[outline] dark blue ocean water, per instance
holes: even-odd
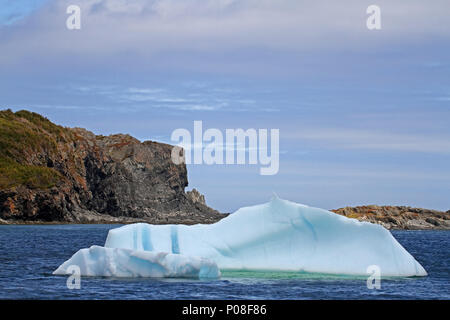
[[[170,279],[119,279],[82,277],[80,290],[69,290],[66,285],[67,277],[51,275],[53,271],[79,249],[95,245],[103,245],[109,229],[117,227],[117,225],[54,225],[50,226],[0,226],[0,299],[450,299],[450,231],[393,231],[393,235],[427,270],[429,277],[418,278],[382,279],[380,290],[367,290],[366,278],[288,273],[229,272],[223,274],[222,279],[210,281]]]

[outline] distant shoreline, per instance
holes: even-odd
[[[420,208],[416,208],[405,206],[386,206],[368,205],[364,206],[348,207],[332,210],[331,211],[349,218],[354,218],[360,221],[365,221],[379,224],[388,229],[399,230],[450,230],[450,210],[446,212],[442,211]]]
[[[0,225],[84,225],[107,224],[114,224],[121,225],[126,224],[141,223],[145,223],[157,225],[176,224],[189,225],[200,224],[194,220],[186,219],[157,219],[147,218],[149,219],[141,218],[119,217],[105,216],[107,217],[97,217],[93,219],[85,218],[78,221],[60,221],[56,220],[54,221],[32,220],[25,220],[7,219],[9,220],[0,219]],[[225,217],[229,214],[223,214],[223,217]],[[209,224],[208,222],[203,224]]]
[[[367,206],[347,207],[343,208],[328,210],[337,214],[362,221],[378,224],[390,230],[450,230],[450,210],[446,212],[420,208],[415,208],[404,206],[383,206],[369,205]],[[166,219],[144,218],[118,217],[96,214],[85,214],[77,221],[56,221],[0,219],[0,225],[64,225],[105,224],[115,224],[119,225],[137,223],[146,223],[158,225],[172,224],[189,225],[199,224],[197,221],[186,219],[173,217]],[[223,218],[229,215],[223,214]]]

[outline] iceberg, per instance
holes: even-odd
[[[242,208],[218,222],[210,225],[153,225],[141,223],[123,226],[109,231],[104,247],[127,249],[132,251],[119,251],[115,254],[120,256],[122,252],[139,252],[139,254],[155,252],[165,252],[175,255],[204,258],[217,264],[219,270],[291,271],[351,275],[367,275],[368,268],[373,265],[378,266],[382,276],[427,276],[426,271],[398,242],[389,231],[380,225],[359,221],[335,214],[329,211],[275,198],[268,203]],[[108,268],[103,254],[98,256],[90,255],[89,263],[101,265],[92,268]],[[128,262],[122,261],[120,269],[126,270]]]
[[[162,278],[166,277],[197,278],[220,278],[220,272],[217,266],[214,262],[204,258],[192,257],[164,252],[158,252],[140,251],[117,248],[108,248],[97,246],[90,246],[92,247],[79,250],[68,260],[52,273],[56,275],[71,275],[71,266],[77,266],[80,270],[80,275],[85,276],[135,277],[141,277]]]

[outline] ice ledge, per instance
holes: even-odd
[[[81,276],[134,277],[169,278],[220,278],[220,272],[216,263],[205,258],[193,257],[163,252],[137,251],[128,249],[112,248],[108,248],[97,246],[92,246],[89,248],[81,249],[52,273],[58,275],[71,275],[73,271],[69,267],[74,266],[78,267]]]

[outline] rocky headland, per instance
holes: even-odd
[[[102,136],[80,128],[67,128],[59,126],[38,114],[26,111],[13,112],[10,110],[0,111],[0,223],[120,223],[145,222],[157,224],[170,223],[194,224],[199,223],[212,223],[222,219],[224,215],[206,205],[204,197],[196,190],[185,192],[188,182],[186,166],[174,164],[171,160],[172,145],[149,141],[142,142],[126,134]]]

